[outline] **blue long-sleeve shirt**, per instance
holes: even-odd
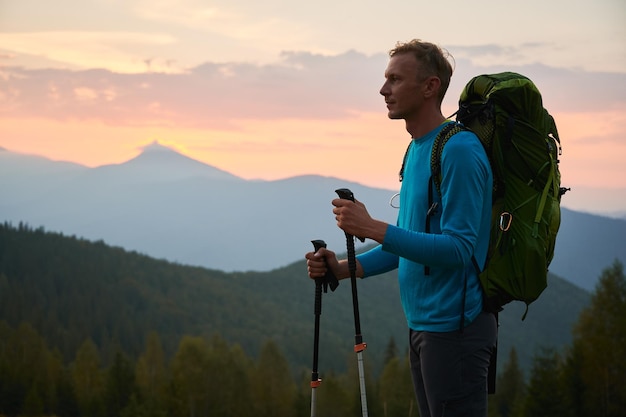
[[[478,138],[467,130],[453,135],[444,147],[441,162],[441,197],[433,184],[433,201],[438,203],[438,208],[430,220],[430,233],[425,233],[426,214],[429,208],[428,191],[431,172],[430,161],[433,141],[445,123],[420,138],[413,138],[405,160],[404,177],[400,192],[400,207],[396,225],[389,225],[382,244],[365,253],[358,256],[366,277],[386,272],[398,268],[399,283],[401,300],[409,328],[418,331],[444,332],[460,329],[462,309],[464,326],[470,324],[482,310],[482,291],[475,268],[471,260],[473,255],[481,268],[485,261],[489,242],[492,190],[492,172],[484,149]],[[430,273],[425,275],[425,265],[429,265]],[[464,285],[466,298],[463,306]]]

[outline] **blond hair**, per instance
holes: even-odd
[[[420,74],[426,78],[432,76],[438,77],[441,83],[438,95],[439,101],[442,102],[449,86],[451,77],[453,72],[453,67],[448,58],[453,59],[450,53],[446,50],[432,43],[422,41],[418,39],[414,39],[408,42],[398,42],[394,48],[389,51],[389,56],[392,57],[395,55],[409,53],[415,56],[420,67]]]

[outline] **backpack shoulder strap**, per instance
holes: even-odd
[[[441,195],[441,159],[443,148],[449,139],[454,135],[464,130],[470,130],[462,124],[457,122],[453,122],[444,127],[435,139],[431,155],[431,177],[429,181],[429,189],[428,193],[429,197],[429,207],[433,204],[432,197],[432,184],[434,183],[439,194]],[[480,267],[474,255],[472,255],[472,263],[478,275],[482,272],[483,268]],[[427,219],[427,224],[426,229],[430,231],[429,219]]]
[[[430,225],[432,215],[437,211],[437,203],[434,202],[433,193],[433,185],[435,186],[439,195],[441,196],[441,157],[444,146],[451,137],[463,130],[467,130],[463,125],[457,122],[451,122],[446,124],[438,134],[435,139],[432,148],[430,166],[431,164],[431,175],[428,181],[428,209],[425,221],[425,233],[430,233],[431,228]],[[427,265],[424,265],[424,275],[430,275],[430,267]]]
[[[444,146],[452,136],[464,130],[468,129],[458,122],[450,122],[438,134],[434,141],[431,154],[431,180],[435,185],[438,193],[441,195],[441,158]],[[432,204],[432,200],[428,205]]]

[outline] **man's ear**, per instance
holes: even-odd
[[[426,79],[424,83],[424,90],[423,88],[425,98],[437,97],[441,84],[441,82],[439,78],[435,76],[431,76]]]

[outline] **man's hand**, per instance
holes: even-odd
[[[308,274],[311,279],[321,278],[325,276],[327,270],[333,271],[332,272],[338,280],[341,280],[350,277],[350,273],[347,260],[338,260],[334,252],[325,248],[321,248],[316,252],[310,252],[305,254],[307,265]],[[363,277],[363,269],[357,259],[356,266],[356,277]]]
[[[387,228],[388,224],[372,218],[368,212],[364,204],[357,200],[353,201],[346,199],[337,198],[332,200],[333,210],[338,227],[348,234],[362,238],[369,238],[382,244]]]
[[[305,258],[307,259],[307,266],[308,274],[311,279],[321,278],[325,276],[328,270],[332,271],[335,276],[339,279],[342,277],[337,273],[340,270],[339,263],[334,252],[325,248],[321,248],[316,252],[310,252],[305,254]]]

